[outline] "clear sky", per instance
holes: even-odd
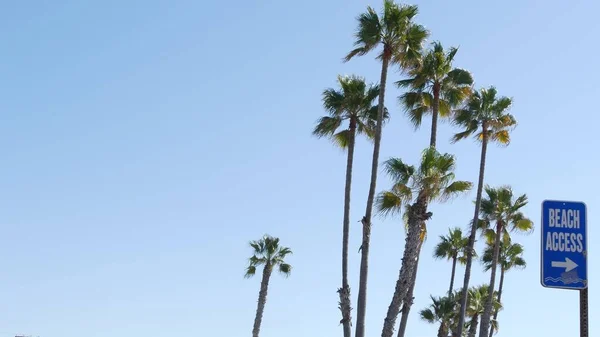
[[[46,337],[202,336],[250,336],[260,280],[242,278],[250,251],[247,242],[267,233],[280,237],[283,244],[293,248],[293,275],[288,279],[273,275],[261,337],[341,336],[336,290],[340,283],[341,232],[345,155],[326,141],[310,137],[315,120],[324,113],[319,99],[322,89],[335,86],[336,75],[353,73],[377,82],[380,67],[373,54],[344,64],[340,60],[352,47],[355,17],[370,5],[381,8],[381,1],[113,1],[4,1],[0,5],[0,140],[2,163],[0,170],[0,337],[23,333]],[[525,212],[539,225],[541,201],[548,198],[582,200],[588,204],[590,246],[600,233],[595,227],[600,202],[595,193],[599,161],[593,144],[598,132],[599,69],[597,65],[600,4],[594,1],[421,1],[418,19],[446,46],[461,46],[455,64],[473,72],[477,87],[495,84],[501,94],[514,97],[513,113],[520,122],[509,148],[490,148],[486,183],[512,185],[516,193],[527,193],[531,201]],[[526,246],[527,270],[507,273],[504,297],[505,310],[500,314],[500,336],[573,336],[578,332],[578,297],[575,291],[542,289],[539,279],[539,232],[514,239]],[[432,205],[433,216],[424,250],[407,337],[433,337],[438,327],[419,321],[417,311],[429,303],[429,294],[442,295],[449,283],[450,263],[430,258],[438,236],[450,226],[465,227],[472,215],[474,192],[447,205]],[[404,235],[399,219],[374,219],[366,335],[379,336],[400,266]],[[383,134],[382,160],[396,155],[413,164],[428,141],[428,123],[415,133],[395,101],[400,92],[391,85],[386,98],[393,117]],[[357,144],[352,204],[350,272],[354,308],[357,294],[361,218],[365,209],[372,148],[363,140]],[[458,155],[457,178],[476,181],[480,147],[471,141],[450,145],[451,125],[441,124],[438,149]],[[600,253],[592,248],[590,252],[590,317],[600,316],[596,283]],[[474,270],[473,285],[488,281],[478,262]],[[381,174],[378,191],[390,185]],[[401,78],[393,69],[389,83]],[[593,324],[590,336],[600,332]],[[462,283],[462,268],[456,282]]]

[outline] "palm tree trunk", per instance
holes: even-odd
[[[368,195],[365,215],[361,221],[363,226],[363,233],[361,249],[361,257],[357,311],[356,337],[365,337],[365,331],[366,305],[367,295],[368,263],[371,229],[371,225],[372,212],[375,194],[378,169],[380,147],[382,135],[382,127],[384,107],[384,99],[387,77],[388,66],[391,56],[391,51],[384,47],[380,83],[379,102],[373,153],[370,185]]]
[[[430,141],[430,147],[436,147],[437,135],[437,130],[439,110],[440,90],[440,85],[437,81],[433,87],[433,91],[432,114],[431,136]]]
[[[478,324],[478,315],[476,314],[471,318],[470,327],[468,333],[468,337],[475,337],[476,335]]]
[[[505,271],[503,267],[501,267],[501,272],[499,285],[498,296],[498,302],[501,303],[502,289],[503,289],[504,277]],[[494,325],[490,323],[490,332],[489,337],[492,337],[494,332]],[[495,321],[497,320],[499,309],[494,310],[493,320]]]
[[[260,328],[264,311],[264,307],[265,307],[268,288],[270,277],[272,270],[272,266],[268,263],[264,266],[260,289],[259,293],[258,304],[252,334],[253,337],[259,337]]]
[[[440,328],[438,329],[438,333],[437,337],[447,337],[448,335],[448,330],[445,322],[441,322],[443,323],[440,323]]]
[[[482,316],[480,329],[479,333],[479,337],[488,337],[489,326],[492,313],[494,298],[494,294],[496,274],[497,267],[499,255],[499,249],[502,232],[503,227],[501,222],[496,225],[496,234],[495,238],[493,256],[488,294],[484,308],[484,311]]]
[[[350,138],[348,144],[348,154],[346,172],[343,225],[342,269],[342,287],[338,291],[340,299],[339,303],[342,316],[341,322],[343,325],[344,337],[351,337],[351,309],[350,288],[348,282],[348,262],[350,215],[350,207],[351,189],[353,162],[356,130],[356,120],[351,118],[349,127],[350,133]]]
[[[404,252],[402,260],[402,264],[390,306],[389,306],[382,330],[382,337],[392,337],[394,332],[395,322],[400,311],[400,307],[410,288],[418,257],[418,250],[420,239],[420,227],[422,222],[426,220],[425,216],[427,209],[427,204],[423,196],[419,196],[416,203],[412,206],[409,214],[408,221],[409,226],[406,238]]]
[[[398,333],[398,337],[404,337],[405,335],[409,314],[413,303],[414,295],[414,289],[416,284],[416,280],[418,271],[418,265],[420,257],[420,252],[422,247],[423,241],[420,241],[418,249],[419,251],[417,258],[416,263],[414,270],[413,276],[412,276],[410,288],[404,301],[401,312],[401,317],[399,329]]]
[[[488,139],[487,126],[484,122],[482,129],[483,134],[480,164],[478,185],[473,219],[467,249],[467,255],[463,285],[459,318],[457,332],[457,336],[462,336],[464,325],[466,309],[468,297],[468,291],[471,273],[473,255],[479,217],[479,213],[481,202],[484,179],[485,165]]]
[[[449,298],[452,294],[454,285],[455,273],[456,271],[457,257],[453,257],[452,267],[450,284],[448,294]]]

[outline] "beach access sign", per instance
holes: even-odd
[[[541,256],[541,283],[543,287],[581,290],[587,288],[587,214],[586,205],[582,202],[547,200],[542,203]]]

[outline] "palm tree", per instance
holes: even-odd
[[[447,296],[438,298],[431,296],[432,304],[427,308],[420,311],[420,315],[421,319],[433,324],[439,323],[440,325],[437,336],[440,337],[447,337],[450,327],[452,318],[455,314],[457,304],[453,297],[449,297]]]
[[[523,257],[524,247],[517,243],[512,243],[509,236],[504,236],[500,244],[498,263],[500,266],[500,278],[498,292],[498,301],[501,301],[501,296],[503,290],[504,278],[506,272],[514,268],[522,269],[526,267],[526,262]],[[484,270],[487,271],[491,269],[493,261],[494,247],[489,241],[482,257],[482,261],[484,264]],[[498,315],[498,310],[494,310],[494,315],[492,320],[496,322]],[[490,332],[489,337],[492,337],[494,332],[494,327],[493,324],[490,328]]]
[[[385,162],[385,170],[395,183],[390,190],[382,192],[376,200],[377,208],[382,215],[397,215],[405,204],[406,206],[407,232],[403,259],[402,264],[392,300],[385,319],[381,337],[392,337],[396,319],[399,313],[401,304],[410,302],[407,297],[419,254],[419,249],[422,238],[424,223],[431,218],[432,213],[427,211],[429,204],[435,201],[447,201],[452,197],[469,190],[472,186],[471,182],[454,180],[455,158],[451,154],[439,154],[435,149],[430,147],[423,152],[419,169],[404,163],[401,159],[393,158]]]
[[[471,228],[467,250],[467,254],[464,279],[462,291],[458,329],[459,337],[462,333],[467,303],[469,286],[476,234],[484,180],[485,164],[488,142],[495,142],[506,145],[510,144],[510,129],[516,126],[517,122],[513,116],[507,112],[513,101],[507,97],[497,97],[497,90],[493,87],[475,92],[471,95],[464,108],[455,112],[454,122],[464,130],[454,135],[453,142],[461,140],[473,135],[481,142],[481,155],[479,171],[479,175],[474,214],[471,224]]]
[[[438,117],[449,117],[453,108],[459,105],[470,95],[474,77],[467,71],[459,68],[453,68],[452,63],[459,48],[451,47],[447,53],[440,42],[434,42],[431,49],[418,61],[416,66],[408,70],[410,78],[396,82],[399,87],[412,89],[399,97],[399,99],[408,114],[411,121],[416,128],[420,127],[424,114],[431,114],[432,120],[430,146],[436,147]]]
[[[485,189],[487,196],[481,202],[481,218],[479,225],[493,244],[493,255],[490,268],[491,272],[490,277],[490,294],[495,288],[496,271],[499,259],[500,246],[502,237],[510,237],[509,232],[531,232],[533,229],[533,222],[524,215],[521,210],[528,203],[527,196],[524,194],[513,200],[513,190],[508,186],[504,186],[497,188],[492,188],[488,186]],[[490,319],[492,315],[492,299],[489,295],[485,306],[485,310],[481,318],[480,337],[488,337],[489,325]]]
[[[469,289],[469,296],[467,310],[467,314],[470,318],[470,320],[467,324],[469,328],[467,335],[469,337],[475,337],[477,331],[479,320],[484,311],[485,307],[485,303],[489,293],[489,285],[482,285],[477,287],[473,287]],[[494,292],[494,300],[493,304],[495,309],[499,311],[501,308],[501,303],[498,297],[496,292]],[[493,326],[497,327],[497,323],[494,319]]]
[[[323,91],[323,105],[328,115],[320,118],[313,131],[313,135],[319,137],[330,137],[341,147],[348,150],[347,158],[344,203],[342,249],[342,287],[338,289],[344,332],[344,337],[351,337],[351,308],[350,289],[348,281],[348,250],[350,219],[350,205],[352,174],[356,134],[365,134],[369,138],[373,138],[375,130],[377,107],[372,105],[379,93],[379,87],[375,85],[367,85],[363,78],[355,76],[343,77],[338,75],[338,80],[341,90],[337,90],[330,88]],[[339,130],[344,121],[348,121],[348,127],[340,131]]]
[[[361,258],[357,314],[356,337],[364,337],[365,331],[368,267],[368,260],[370,241],[372,209],[375,196],[381,138],[382,134],[382,126],[384,117],[385,95],[388,68],[391,62],[405,67],[418,57],[424,40],[429,34],[423,26],[411,22],[418,12],[418,6],[398,5],[392,0],[384,0],[383,9],[381,17],[372,7],[368,7],[366,12],[358,16],[358,28],[355,34],[356,39],[354,43],[355,48],[344,57],[346,62],[356,56],[364,56],[381,44],[383,47],[378,56],[382,64],[380,80],[380,87],[377,120],[375,132],[370,185],[368,195],[365,215],[361,221],[363,226],[363,236],[361,248]]]
[[[452,295],[457,261],[459,261],[465,251],[468,242],[468,238],[463,236],[462,230],[459,228],[449,229],[447,236],[440,236],[440,242],[436,246],[434,252],[434,258],[441,259],[445,258],[452,261],[452,267],[450,284],[448,294],[448,296]]]
[[[259,240],[249,242],[253,250],[253,254],[249,259],[249,265],[246,270],[245,277],[250,278],[256,274],[257,267],[263,265],[263,270],[257,309],[252,334],[253,337],[258,337],[265,305],[270,277],[273,269],[277,268],[281,274],[287,277],[291,272],[292,266],[284,261],[287,256],[293,254],[289,247],[279,246],[279,238],[272,237],[268,235],[265,235]]]
[[[422,57],[415,59],[407,70],[410,78],[397,82],[397,86],[410,88],[415,91],[405,93],[400,97],[400,101],[408,113],[415,127],[420,126],[423,115],[429,111],[432,111],[432,123],[430,147],[436,148],[437,130],[437,122],[439,111],[444,118],[448,116],[451,108],[461,103],[471,92],[470,86],[473,81],[471,74],[463,69],[452,69],[452,61],[458,49],[452,48],[446,55],[440,43],[434,43],[432,48]],[[412,303],[418,268],[415,268],[411,280],[409,292],[401,310],[402,314],[398,336],[404,336]]]

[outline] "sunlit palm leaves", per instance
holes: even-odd
[[[512,243],[509,237],[508,237],[500,242],[500,247],[498,263],[505,272],[515,268],[521,269],[526,267],[526,262],[523,258],[524,248],[521,244],[516,243]],[[482,256],[482,262],[484,265],[484,270],[487,271],[491,268],[493,260],[493,245],[488,243]]]
[[[438,113],[440,117],[450,117],[452,109],[458,106],[470,95],[473,78],[469,71],[458,68],[453,68],[452,64],[458,49],[453,47],[446,52],[440,42],[435,42],[432,46],[416,64],[408,70],[409,78],[396,82],[399,87],[410,90],[399,97],[399,101],[407,113],[412,124],[418,129],[425,114]]]
[[[431,296],[432,304],[427,308],[420,311],[420,316],[422,320],[432,324],[439,323],[440,327],[438,331],[438,337],[446,337],[449,329],[455,316],[457,303],[453,297],[437,297]]]
[[[464,237],[461,228],[455,228],[453,229],[449,229],[447,235],[440,235],[440,242],[435,246],[434,251],[434,257],[440,259],[444,258],[449,260],[456,259],[463,255],[467,246],[468,242],[468,237]]]
[[[496,188],[486,186],[485,191],[487,196],[482,199],[480,212],[481,218],[479,225],[488,241],[496,236],[493,228],[501,228],[503,236],[510,236],[510,232],[529,233],[533,231],[533,222],[522,213],[521,209],[527,205],[528,199],[525,194],[519,196],[513,200],[514,196],[513,192],[510,186],[503,186]]]
[[[379,45],[383,45],[382,51],[378,54],[378,59],[388,58],[393,62],[406,66],[418,58],[421,52],[423,41],[428,37],[428,31],[422,26],[412,22],[413,18],[418,14],[418,6],[399,5],[390,0],[384,0],[383,13],[379,14],[371,7],[368,7],[366,12],[358,16],[358,28],[355,34],[354,49],[343,60],[348,61],[355,56],[362,56],[373,50]]]
[[[487,139],[507,146],[510,142],[510,129],[516,126],[517,122],[513,115],[507,113],[512,103],[512,99],[505,97],[498,97],[496,88],[492,87],[473,92],[464,108],[460,109],[455,112],[454,123],[464,130],[454,135],[452,141],[455,142],[461,140],[473,135],[479,140],[483,140],[483,133],[487,133]]]
[[[441,154],[432,148],[428,148],[423,153],[419,168],[405,164],[400,158],[394,158],[390,159],[384,163],[384,169],[394,182],[391,189],[380,193],[376,201],[377,208],[380,213],[384,215],[399,214],[403,204],[407,204],[414,199],[416,195],[422,196],[427,203],[438,200],[444,201],[468,190],[472,187],[472,183],[465,181],[455,181],[454,171],[455,167],[455,157],[449,154]]]
[[[349,144],[350,134],[354,128],[358,134],[364,134],[371,139],[374,137],[377,112],[377,106],[373,106],[373,102],[377,97],[379,93],[379,85],[368,85],[362,77],[354,76],[338,76],[339,90],[331,88],[324,90],[322,97],[323,106],[329,115],[320,118],[317,122],[312,134],[319,137],[330,137],[339,147],[346,148]],[[349,125],[342,130],[339,130],[346,120]],[[383,120],[388,120],[387,109]]]

